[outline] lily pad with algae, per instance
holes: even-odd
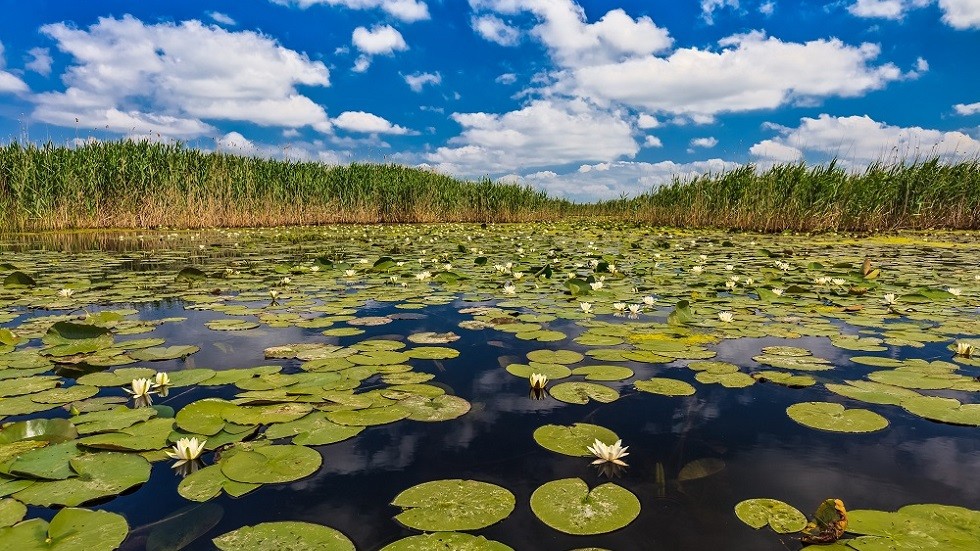
[[[567,478],[546,483],[535,490],[530,499],[531,509],[540,520],[555,530],[574,535],[593,535],[611,532],[627,526],[640,514],[640,503],[636,496],[624,488],[613,483],[606,483],[590,489],[584,481],[578,478]]]
[[[293,445],[269,445],[255,448],[249,451],[243,450],[220,462],[222,474],[232,480],[244,483],[259,484],[292,482],[306,477],[316,472],[322,463],[322,457],[318,451],[303,446]]]
[[[516,504],[515,496],[509,491],[499,486],[481,481],[451,479],[427,482],[412,487],[398,494],[391,504],[404,510],[394,517],[401,524],[418,530],[439,532],[463,530],[477,530],[494,524],[510,515]]]
[[[640,391],[667,396],[689,396],[695,394],[696,390],[693,386],[684,381],[668,378],[654,378],[637,381],[633,385]]]
[[[50,550],[55,551],[111,551],[119,547],[128,534],[129,528],[124,517],[115,513],[75,508],[65,508],[56,513],[50,523],[40,518],[34,518],[6,528],[0,528],[0,548],[22,551]]]
[[[355,551],[355,546],[342,532],[326,526],[304,522],[288,521],[268,522],[241,528],[214,538],[212,541],[217,548],[223,551],[275,551],[287,549],[291,551]]]
[[[51,506],[55,505],[76,506],[89,501],[117,495],[148,480],[150,473],[150,464],[140,456],[111,452],[101,452],[77,456],[70,459],[69,466],[78,475],[62,480],[39,481],[11,496],[29,505]]]
[[[580,457],[588,457],[593,455],[587,448],[593,445],[597,439],[606,444],[611,444],[620,439],[615,433],[607,428],[596,425],[584,423],[576,423],[570,426],[556,425],[545,425],[535,430],[533,434],[534,440],[547,450],[566,455]]]
[[[806,516],[797,509],[779,500],[766,498],[755,498],[742,501],[735,506],[736,516],[743,522],[753,528],[758,529],[768,524],[776,533],[793,533],[798,532],[806,526],[807,522]]]
[[[457,532],[437,532],[406,537],[385,546],[379,551],[436,551],[441,550],[450,551],[515,551],[511,547],[483,537]]]
[[[786,411],[790,418],[804,426],[833,432],[854,433],[863,433],[881,430],[887,427],[889,423],[887,419],[880,415],[869,410],[861,409],[847,409],[840,404],[824,402],[805,402],[789,406]]]
[[[564,382],[551,387],[549,391],[552,397],[563,402],[574,404],[586,404],[591,400],[603,403],[609,403],[618,399],[620,395],[618,391],[610,387],[594,383],[586,382]]]

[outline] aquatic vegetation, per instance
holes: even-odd
[[[173,459],[178,460],[172,467],[178,467],[188,462],[196,460],[201,454],[207,441],[205,440],[199,440],[194,436],[189,438],[180,438],[173,447],[173,451],[166,451],[167,455]]]
[[[609,462],[624,467],[628,465],[620,458],[630,455],[626,451],[629,446],[622,446],[622,440],[617,440],[612,444],[608,445],[596,439],[592,445],[587,448],[597,459],[592,462],[596,465]]]

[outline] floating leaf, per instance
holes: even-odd
[[[187,547],[210,530],[219,523],[224,514],[223,508],[217,505],[209,504],[187,506],[156,522],[146,538],[146,551],[178,551]]]
[[[140,361],[159,361],[177,359],[183,359],[195,353],[201,349],[197,346],[189,345],[176,345],[167,347],[152,347],[133,351],[128,354],[133,358]]]
[[[322,464],[322,456],[315,450],[299,445],[272,445],[255,448],[251,451],[240,451],[228,459],[223,458],[220,464],[222,473],[230,479],[238,482],[258,484],[291,482],[313,474]]]
[[[534,441],[546,449],[558,453],[571,456],[584,457],[593,456],[587,447],[593,445],[596,439],[609,445],[620,439],[615,433],[607,428],[596,425],[583,423],[576,423],[570,426],[556,425],[545,425],[535,430],[533,434]]]
[[[3,281],[3,286],[8,288],[29,287],[36,287],[36,282],[33,278],[22,272],[18,271],[15,271],[5,277]]]
[[[593,381],[615,381],[628,379],[634,375],[633,370],[622,366],[602,365],[586,366],[577,368],[572,370],[572,374],[585,376],[586,380]]]
[[[380,551],[431,551],[435,550],[470,551],[515,551],[511,547],[483,537],[457,532],[438,532],[434,533],[410,536],[384,546]]]
[[[328,419],[337,424],[348,426],[370,426],[381,425],[396,422],[409,416],[412,412],[406,408],[395,405],[390,406],[364,409],[350,411],[334,411],[327,414]]]
[[[568,403],[577,404],[584,404],[588,403],[590,399],[598,402],[605,403],[613,402],[619,398],[619,392],[606,386],[587,382],[567,382],[558,384],[550,388],[551,396],[558,400]]]
[[[212,540],[216,547],[223,551],[283,550],[298,551],[355,551],[355,546],[342,532],[326,526],[303,522],[282,521],[262,523],[254,526],[247,526],[217,537]]]
[[[23,440],[45,441],[55,443],[68,441],[77,438],[78,434],[73,423],[65,419],[34,419],[7,424],[0,429],[0,445]]]
[[[400,493],[392,500],[392,505],[405,509],[394,518],[405,526],[425,531],[442,531],[475,530],[487,527],[507,517],[514,509],[516,502],[514,495],[502,487],[484,482],[469,480],[450,479],[422,483]]]
[[[31,505],[49,506],[54,505],[75,506],[93,500],[117,495],[148,480],[150,472],[150,464],[140,456],[110,452],[101,452],[77,456],[70,460],[70,467],[78,476],[62,480],[37,482],[13,495],[16,499]]]
[[[118,548],[128,534],[128,524],[123,516],[111,512],[72,508],[66,508],[59,511],[49,523],[39,518],[34,518],[11,527],[0,529],[0,542],[6,549],[30,551],[51,549],[57,551],[111,551]]]
[[[687,382],[669,378],[652,378],[647,380],[635,381],[634,386],[640,391],[668,396],[686,396],[693,395],[697,390]]]
[[[813,518],[802,531],[801,539],[802,543],[810,543],[823,544],[835,542],[843,535],[848,526],[848,517],[847,512],[842,501],[838,499],[827,499],[819,505]]]
[[[871,411],[863,409],[846,409],[840,404],[824,402],[805,402],[789,406],[786,411],[790,418],[799,423],[809,427],[833,432],[856,433],[872,432],[883,429],[889,425],[888,421],[880,415]]]
[[[339,442],[353,437],[363,431],[365,427],[339,425],[330,421],[325,412],[316,412],[295,421],[284,423],[278,423],[271,426],[264,433],[266,438],[273,439],[288,437],[293,437],[293,444],[308,446],[319,446]]]
[[[410,412],[408,419],[416,421],[429,422],[447,421],[464,415],[470,411],[471,406],[469,402],[456,396],[443,394],[435,397],[411,396],[400,401],[399,405]]]
[[[530,499],[531,509],[542,522],[559,531],[575,535],[592,535],[610,532],[628,526],[640,513],[640,503],[636,496],[627,490],[613,483],[606,483],[589,490],[588,485],[580,478],[567,478],[546,483],[535,490]]]
[[[804,514],[797,509],[779,500],[764,498],[755,498],[742,501],[735,506],[735,514],[741,521],[755,529],[768,525],[777,533],[792,533],[801,531],[807,524],[807,520]]]

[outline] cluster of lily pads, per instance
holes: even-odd
[[[966,234],[858,239],[829,236],[760,236],[622,227],[540,224],[484,227],[473,225],[337,227],[137,235],[126,240],[153,240],[154,247],[122,247],[116,252],[79,249],[68,261],[57,250],[5,251],[0,275],[0,416],[12,417],[0,430],[0,497],[0,542],[55,538],[66,522],[82,533],[112,534],[100,548],[79,535],[77,548],[112,549],[126,536],[125,520],[117,514],[73,508],[121,494],[149,480],[151,463],[176,459],[183,475],[176,490],[189,501],[204,502],[224,493],[238,498],[265,484],[290,483],[318,472],[324,446],[354,438],[368,427],[406,421],[450,421],[467,413],[471,404],[442,387],[430,367],[460,356],[451,346],[461,335],[412,330],[413,323],[448,307],[464,318],[454,330],[480,332],[506,349],[516,339],[536,346],[523,357],[500,356],[500,368],[531,385],[534,397],[575,405],[611,403],[632,390],[670,398],[694,395],[701,385],[718,385],[732,391],[764,382],[799,390],[802,399],[785,411],[793,421],[819,430],[858,433],[883,430],[898,410],[939,423],[980,427],[980,361],[973,341],[980,342],[980,272],[965,253],[977,244]],[[398,523],[425,532],[388,545],[387,550],[445,547],[501,550],[508,546],[461,532],[482,529],[510,515],[517,499],[507,489],[481,481],[450,479],[416,485],[395,497]],[[203,326],[216,334],[294,328],[307,329],[309,340],[265,348],[265,365],[221,371],[193,365],[203,343],[177,344],[152,335],[160,326],[180,327],[188,318],[141,319],[141,307],[168,302],[211,315]],[[639,499],[612,481],[592,488],[579,477],[546,482],[530,496],[531,511],[546,525],[568,534],[600,534],[623,528],[640,515]],[[533,439],[549,451],[577,457],[596,456],[604,468],[624,467],[625,448],[613,430],[580,422],[571,426],[543,425]],[[337,530],[304,523],[265,523],[214,539],[220,549],[239,549],[294,537],[323,543],[321,548],[354,549]],[[786,343],[760,347],[752,366],[714,360],[719,342],[746,337],[772,337]],[[803,337],[820,338],[850,356],[849,379],[835,374],[844,367],[792,342]],[[22,520],[24,505],[65,507],[50,521]],[[175,410],[166,398],[188,390],[206,396]],[[367,329],[390,325],[397,336],[362,338]],[[910,358],[926,346],[945,350],[943,357]],[[374,314],[380,304],[397,313]],[[431,522],[439,514],[453,522]]]

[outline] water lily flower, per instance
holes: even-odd
[[[320,270],[320,266],[316,265],[315,265],[310,268],[310,270],[313,272],[319,272]]]
[[[732,280],[729,280],[725,282],[725,287],[730,290],[735,288],[736,286],[736,282]]]
[[[521,279],[524,275],[524,273],[522,272],[512,272],[512,277],[517,280]]]
[[[644,296],[642,300],[645,305],[650,306],[654,305],[654,304],[656,300],[653,296]]]
[[[947,292],[956,297],[960,297],[962,293],[962,289],[958,288],[950,287],[951,288],[947,288]]]
[[[746,287],[750,286],[754,283],[754,279],[752,278],[746,278],[744,284]]]
[[[888,293],[884,294],[883,299],[886,305],[892,305],[896,303],[896,294],[894,293]]]
[[[512,282],[508,282],[503,286],[503,290],[505,294],[516,294],[516,286],[511,283]]]
[[[131,389],[125,387],[124,390],[135,398],[144,398],[153,393],[153,381],[148,378],[138,378],[131,381]]]
[[[602,289],[604,285],[603,281],[596,281],[589,284],[592,289],[593,290],[597,290]]]
[[[180,438],[173,447],[173,451],[166,451],[166,454],[173,459],[179,460],[173,466],[175,468],[199,458],[204,449],[207,440],[199,440],[194,436],[189,438]]]
[[[642,310],[642,305],[638,304],[630,304],[628,307],[630,313],[635,315],[640,313]]]
[[[58,291],[58,295],[63,298],[71,298],[75,292],[71,289],[67,288],[64,288]]]
[[[725,266],[725,269],[728,271],[733,271],[734,269],[734,265],[730,264],[729,264]]]
[[[548,381],[548,377],[546,375],[537,373],[532,373],[529,378],[529,381],[532,389],[536,390],[540,390],[544,389]]]
[[[168,373],[164,372],[158,372],[155,376],[153,387],[156,388],[169,386],[171,383]]]
[[[961,356],[966,358],[970,358],[975,350],[974,346],[972,343],[961,341],[957,341],[955,347],[956,345],[956,355]]]
[[[620,312],[624,311],[627,307],[627,303],[617,302],[613,303],[613,307],[616,311]]]
[[[625,451],[629,448],[621,445],[621,440],[617,440],[613,445],[607,445],[596,439],[593,445],[586,448],[598,458],[592,464],[612,463],[621,466],[628,466],[621,458],[630,454]]]
[[[835,286],[843,286],[846,282],[847,281],[843,278],[832,278],[831,281]]]
[[[592,303],[586,302],[580,302],[580,306],[581,310],[585,313],[591,313],[592,307]]]
[[[700,254],[699,257],[700,260],[702,261],[706,261],[708,258],[708,256],[704,254]]]
[[[284,277],[280,280],[283,285],[287,285],[291,283],[291,281],[292,281],[290,277]]]
[[[776,296],[782,296],[785,291],[783,288],[773,288],[772,291]]]
[[[426,270],[419,273],[415,275],[416,279],[420,281],[423,281],[431,277],[432,273]]]
[[[720,321],[728,323],[732,322],[734,318],[734,314],[729,311],[718,312],[718,317]]]
[[[814,280],[816,284],[820,285],[824,285],[828,284],[831,280],[831,278],[826,276],[822,276],[820,277],[816,277]]]
[[[704,270],[704,266],[698,265],[697,265],[692,268],[693,273],[698,275],[702,274]]]
[[[345,270],[344,275],[347,277],[354,277],[356,274],[356,270],[352,269],[349,269]]]
[[[270,297],[274,300],[279,296],[279,291],[275,290],[270,290],[269,293]]]

